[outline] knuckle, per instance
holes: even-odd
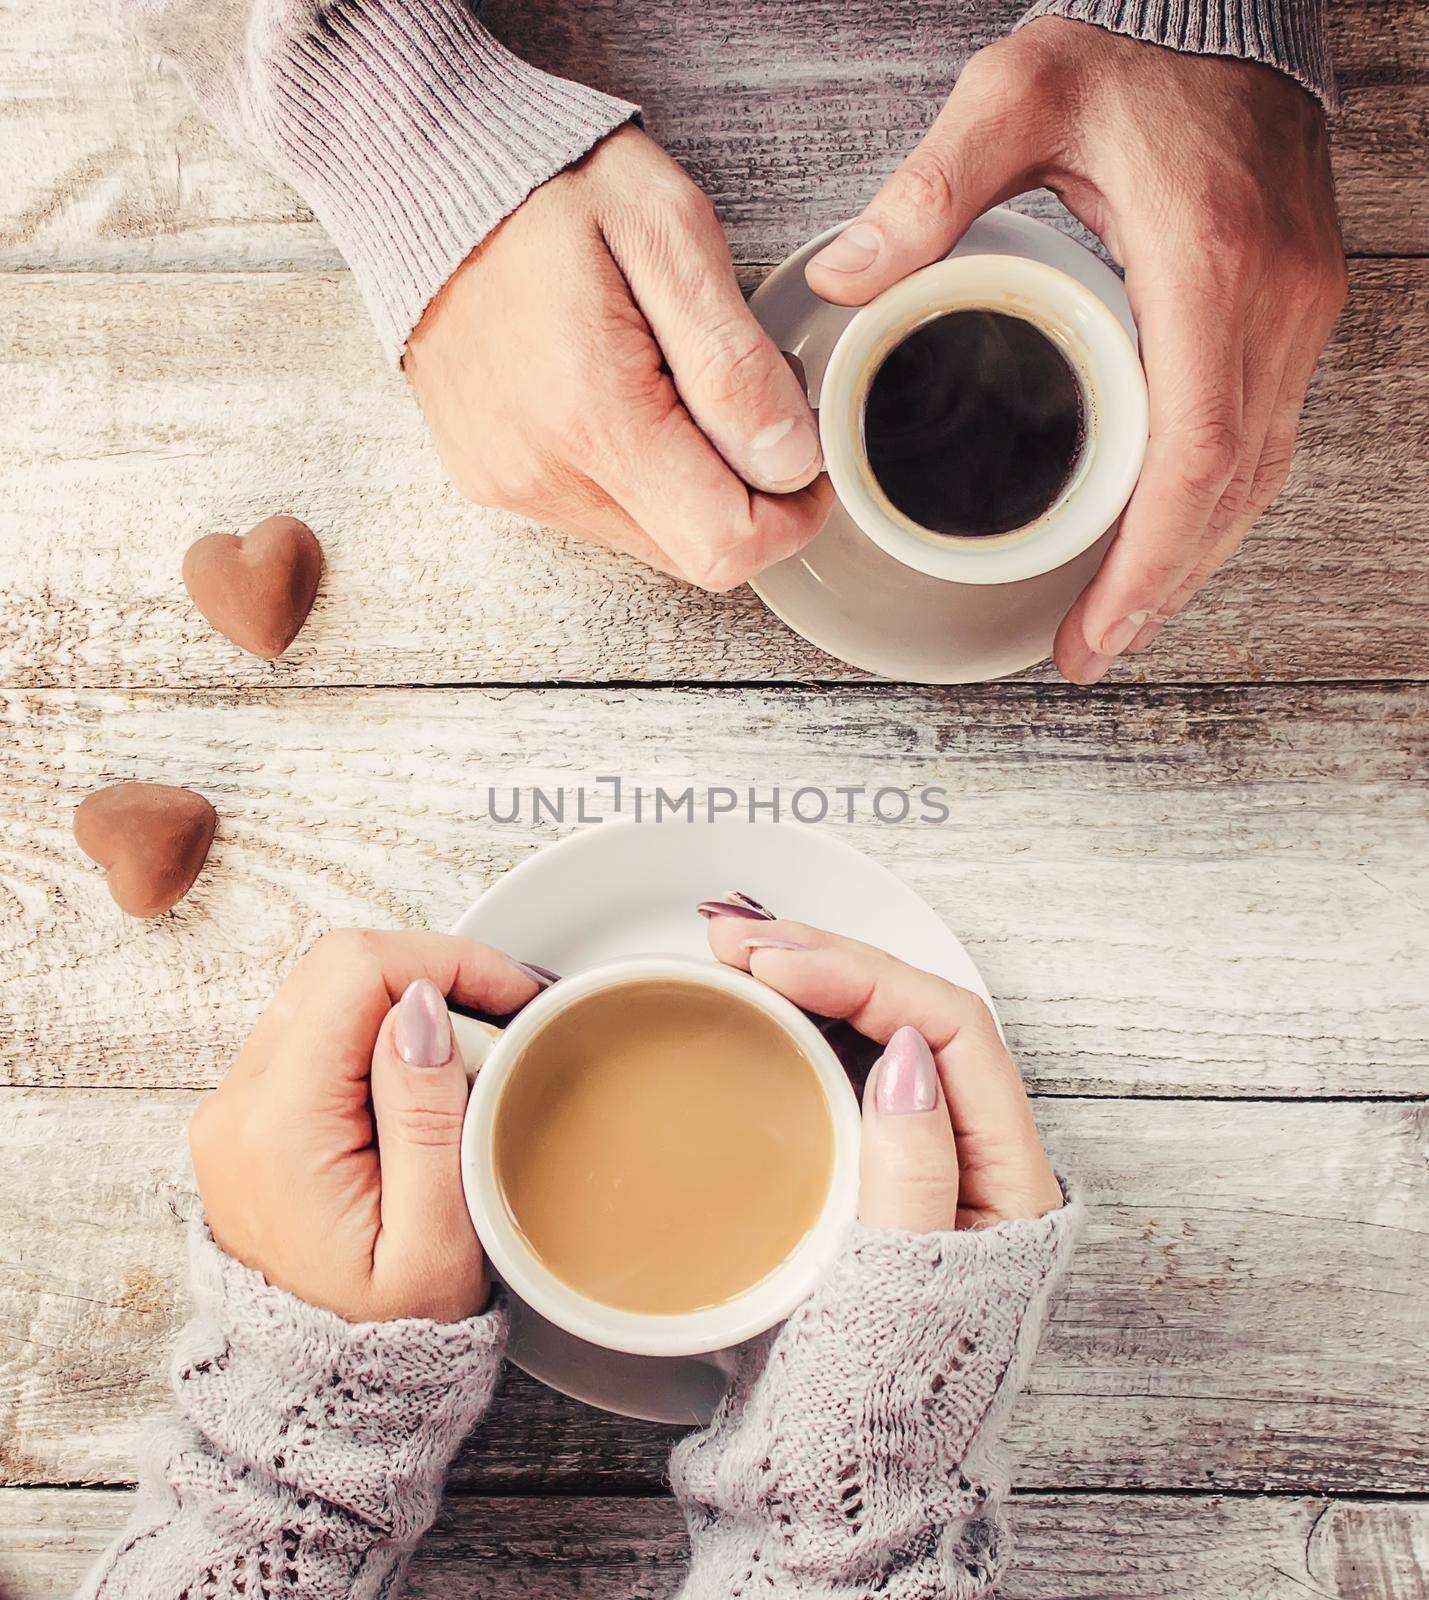
[[[700,188],[676,165],[662,163],[658,170],[641,174],[639,182],[607,206],[603,226],[625,247],[644,257],[652,254],[661,259],[679,258],[674,253],[675,244],[692,232],[698,233],[718,224],[713,204]]]
[[[492,481],[491,490],[482,503],[524,515],[539,515],[541,507],[542,480],[534,471],[525,472],[518,468],[504,468]]]
[[[1292,270],[1282,282],[1278,296],[1283,316],[1298,318],[1314,311],[1325,298],[1325,288],[1316,269],[1302,266]]]
[[[407,1105],[396,1110],[393,1120],[397,1134],[402,1143],[411,1146],[431,1148],[453,1147],[459,1142],[464,1116],[464,1107]]]
[[[552,383],[553,392],[564,399],[554,414],[559,426],[569,426],[584,435],[599,433],[624,406],[644,405],[670,386],[662,356],[639,309],[628,296],[611,300],[601,307],[586,339],[573,349]]]
[[[965,1025],[979,1033],[997,1041],[1000,1051],[1006,1054],[997,1025],[996,1020],[990,1007],[982,997],[971,991],[964,991],[966,995],[966,1003],[968,1015]]]
[[[1183,482],[1194,490],[1212,490],[1218,494],[1232,481],[1239,460],[1241,444],[1239,430],[1233,421],[1225,417],[1206,417],[1183,430],[1178,441]]]
[[[975,99],[1001,92],[1004,81],[1004,53],[999,47],[1002,41],[998,41],[974,52],[964,64],[956,79],[956,91],[964,100]]]
[[[1152,553],[1141,558],[1137,566],[1135,591],[1128,610],[1158,610],[1163,598],[1180,583],[1186,566],[1169,553],[1161,554]]]
[[[1293,456],[1293,441],[1268,443],[1257,468],[1248,495],[1249,503],[1257,514],[1266,509],[1277,499],[1289,478]]]
[[[395,1280],[373,1286],[371,1301],[376,1320],[390,1321],[410,1317],[419,1317],[440,1322],[457,1322],[470,1315],[482,1299],[482,1277],[479,1265],[460,1260],[434,1260],[414,1267]]]
[[[1233,547],[1215,546],[1206,551],[1183,581],[1170,609],[1176,615],[1204,590],[1239,545]]]
[[[1292,246],[1281,254],[1279,300],[1286,309],[1303,315],[1323,308],[1331,315],[1337,314],[1347,292],[1347,276],[1343,259],[1338,253],[1328,256],[1310,248]]]
[[[317,965],[338,968],[358,963],[373,954],[373,935],[371,930],[346,928],[325,932],[315,943],[303,961]]]
[[[381,978],[382,964],[377,932],[369,929],[341,929],[324,933],[299,964],[305,978],[319,984],[329,984],[376,981]]]
[[[520,514],[538,517],[546,513],[558,499],[558,491],[569,478],[569,470],[556,458],[534,450],[523,450],[508,457],[493,475],[495,503]],[[558,423],[562,430],[563,454],[568,461],[587,459],[587,421],[572,417],[568,423]]]
[[[1003,105],[1037,98],[1047,86],[1049,75],[1056,65],[1056,57],[1039,43],[1034,34],[1005,38],[987,46],[970,57],[958,79],[958,88],[965,97],[984,99]]]
[[[757,561],[750,552],[738,549],[703,554],[691,563],[687,573],[691,582],[710,593],[726,593],[746,583],[759,569]]]
[[[693,361],[690,382],[704,397],[717,404],[725,405],[753,399],[766,388],[774,371],[769,357],[774,354],[757,328],[737,326],[731,323],[706,330],[700,350]]]
[[[680,231],[705,231],[718,226],[717,212],[708,195],[695,183],[679,174],[664,184],[659,199],[660,208],[667,220],[674,223]]]
[[[912,1149],[891,1143],[882,1153],[883,1176],[904,1195],[934,1201],[952,1197],[955,1177],[947,1162],[939,1159],[936,1153],[925,1148]]]
[[[926,142],[909,154],[900,170],[898,183],[891,198],[896,206],[918,217],[948,213],[955,208],[955,186],[948,162],[938,145]]]

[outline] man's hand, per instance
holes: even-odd
[[[1288,474],[1299,416],[1313,368],[1345,297],[1346,275],[1330,177],[1323,115],[1306,92],[1276,70],[1238,61],[1180,54],[1070,20],[1045,17],[972,57],[931,130],[856,222],[808,264],[807,279],[817,293],[838,305],[860,305],[907,273],[945,255],[979,213],[1019,193],[1045,184],[1103,241],[1124,268],[1151,393],[1151,436],[1144,472],[1103,566],[1062,622],[1054,648],[1058,667],[1074,683],[1095,683],[1121,652],[1142,650],[1237,548],[1253,521],[1276,498]]]
[[[742,301],[722,231],[710,203],[677,164],[633,126],[608,137],[580,164],[537,189],[460,267],[412,335],[405,365],[448,472],[466,496],[582,532],[711,590],[728,590],[801,547],[818,531],[830,504],[815,424],[802,386]]]

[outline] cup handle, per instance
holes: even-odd
[[[455,1041],[461,1053],[469,1082],[473,1079],[502,1035],[502,1029],[495,1025],[449,1010],[449,1017]]]

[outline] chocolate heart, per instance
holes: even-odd
[[[323,563],[322,548],[310,528],[293,517],[279,515],[262,520],[245,537],[215,533],[197,540],[184,555],[183,581],[197,608],[213,627],[243,650],[270,661],[281,655],[301,630],[315,598]]]
[[[122,910],[135,917],[155,917],[169,910],[185,896],[206,860],[216,827],[216,813],[208,800],[193,791],[168,785],[134,782],[106,788],[87,797],[75,811],[73,833],[82,851],[107,870],[109,891]]]

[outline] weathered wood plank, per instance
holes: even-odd
[[[662,679],[736,680],[858,676],[788,633],[748,592],[717,599],[505,516],[468,508],[445,482],[414,405],[397,376],[376,369],[363,314],[345,275],[0,277],[0,325],[9,328],[0,432],[0,684],[94,687]],[[1292,488],[1205,600],[1123,673],[1161,680],[1422,678],[1429,670],[1420,603],[1429,566],[1429,461],[1414,446],[1410,421],[1429,404],[1429,262],[1357,264],[1350,303],[1311,393]],[[179,581],[182,551],[200,531],[242,528],[276,509],[305,515],[323,538],[330,565],[313,619],[282,664],[245,658],[197,617]]]
[[[828,223],[852,212],[927,126],[967,53],[1007,30],[1023,9],[1022,0],[803,0],[719,0],[692,10],[675,0],[596,0],[580,6],[533,6],[508,0],[487,8],[496,31],[538,64],[641,101],[649,127],[716,198],[740,263],[772,263]],[[225,143],[203,122],[171,68],[115,29],[108,0],[78,0],[59,8],[32,0],[7,0],[0,8],[0,94],[7,137],[0,144],[0,270],[314,268],[340,264],[331,244],[295,195]],[[1333,148],[1349,249],[1377,255],[1421,253],[1429,246],[1429,187],[1421,155],[1429,94],[1424,78],[1425,25],[1410,0],[1331,7],[1332,44],[1345,94]]]
[[[1429,1257],[1423,1227],[1429,1118],[1423,1106],[1071,1100],[1042,1100],[1037,1111],[1054,1157],[1081,1182],[1093,1210],[1088,1232],[1014,1428],[1021,1483],[1034,1487],[1425,1491],[1429,1481],[1422,1445],[1429,1409],[1423,1327],[1429,1311]],[[181,1304],[181,1216],[192,1205],[182,1129],[196,1096],[181,1092],[5,1090],[0,1096],[0,1160],[12,1176],[0,1225],[0,1482],[29,1484],[126,1481],[142,1424],[167,1403],[162,1373]],[[511,1381],[457,1465],[457,1484],[516,1492],[603,1485],[650,1488],[661,1484],[671,1430],[618,1421],[562,1400],[528,1381]]]
[[[1308,1593],[1329,1600],[1418,1600],[1429,1564],[1429,1508],[1419,1501],[1089,1495],[1017,1497],[1010,1509],[1016,1543],[1012,1572],[999,1592],[1009,1600],[1302,1600]],[[452,1497],[413,1562],[406,1591],[415,1600],[522,1600],[534,1591],[552,1600],[662,1600],[677,1589],[689,1553],[678,1512],[668,1499]],[[123,1524],[129,1497],[121,1491],[0,1490],[0,1593],[8,1600],[67,1600],[86,1568]]]
[[[1146,690],[1132,696],[1010,685],[952,695],[923,690],[317,691],[216,696],[35,693],[0,698],[0,993],[11,1027],[0,1031],[0,1083],[202,1087],[216,1080],[293,957],[331,925],[450,925],[490,879],[575,823],[581,786],[592,815],[615,815],[604,773],[646,791],[757,786],[761,798],[810,784],[831,793],[830,825],[914,884],[969,944],[1004,1012],[1013,1044],[1035,1088],[1061,1093],[1415,1096],[1429,1087],[1429,1010],[1420,976],[1429,960],[1429,885],[1424,854],[1429,688]],[[133,776],[191,784],[220,810],[219,836],[200,884],[173,916],[146,925],[124,918],[69,835],[71,810],[91,788]],[[905,824],[875,821],[871,792],[890,785],[914,795]],[[564,796],[565,822],[533,816],[530,787]],[[923,789],[945,792],[949,821],[921,824]],[[867,785],[848,823],[838,786]]]

